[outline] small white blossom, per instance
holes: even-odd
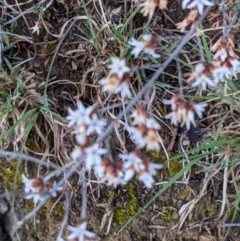
[[[129,45],[133,46],[134,48],[131,52],[135,57],[136,59],[142,50],[145,53],[150,55],[155,58],[159,58],[160,56],[160,55],[155,53],[155,51],[157,47],[157,41],[155,36],[151,34],[146,34],[142,36],[142,41],[139,41],[133,38],[132,37],[129,41]]]
[[[120,82],[120,80],[116,74],[111,74],[113,75],[108,75],[107,77],[100,80],[99,79],[99,84],[103,86],[102,89],[103,92],[106,92],[115,93],[116,89],[117,89]]]
[[[217,67],[213,70],[212,69],[212,74],[214,81],[216,84],[220,81],[224,81],[226,77],[227,78],[230,78],[232,74],[232,72],[225,66],[223,66],[219,67],[221,66]]]
[[[118,184],[125,185],[127,182],[128,181],[124,179],[124,175],[123,164],[122,160],[118,159],[111,161],[106,158],[103,158],[102,163],[94,168],[96,174],[100,179],[101,182],[106,182],[107,185],[116,188]]]
[[[152,176],[157,174],[157,172],[156,170],[164,168],[162,164],[155,164],[151,162],[149,158],[145,157],[144,159],[143,157],[143,162],[145,166],[145,170],[139,173],[139,177],[138,177],[140,181],[142,181],[147,188],[152,188],[153,183],[154,185],[154,180]]]
[[[225,61],[228,56],[228,52],[227,49],[223,48],[221,48],[218,50],[217,51],[213,57],[213,59],[218,59],[219,58],[223,61]]]
[[[158,122],[152,118],[147,118],[146,121],[146,127],[150,129],[151,128],[157,130],[161,129],[160,128],[160,126]]]
[[[116,57],[112,57],[111,59],[112,63],[108,67],[110,70],[110,74],[116,74],[120,80],[122,78],[124,74],[130,72],[131,69],[126,65],[126,63],[125,59],[121,59]]]
[[[206,103],[202,103],[198,104],[193,101],[186,101],[183,99],[179,98],[178,94],[176,98],[176,96],[173,96],[172,101],[173,102],[167,102],[172,105],[174,108],[172,108],[172,112],[166,115],[165,118],[170,119],[172,124],[176,125],[181,122],[181,126],[186,125],[186,126],[188,130],[190,129],[190,125],[193,124],[193,126],[196,126],[194,115],[195,111],[199,117],[202,118],[202,113],[207,105]],[[178,101],[174,103],[174,101],[173,100],[179,99],[178,100]],[[171,104],[173,103],[175,104],[174,105]]]
[[[48,191],[51,195],[52,197],[56,197],[57,196],[57,192],[60,191],[62,191],[63,187],[57,187],[57,183],[55,180],[52,185],[51,183],[47,184],[49,183],[46,184],[49,185],[49,190]]]
[[[131,96],[131,93],[129,88],[130,86],[130,75],[127,73],[124,74],[121,79],[114,73],[115,74],[111,74],[106,78],[99,81],[100,84],[103,85],[103,89],[101,89],[105,92],[115,93],[116,94],[120,92],[122,96],[122,98],[129,97]]]
[[[193,0],[189,5],[190,0],[183,0],[182,3],[182,8],[184,9],[186,8],[191,9],[195,7],[199,8],[198,9],[199,14],[201,14],[202,16],[203,12],[204,6],[213,6],[214,4],[214,2],[213,1],[205,0]]]
[[[117,88],[115,92],[116,93],[121,92],[121,95],[123,99],[126,97],[131,97],[131,93],[129,87],[129,83],[126,82],[122,82]]]
[[[95,241],[96,239],[95,240],[96,235],[93,233],[87,230],[86,231],[87,223],[88,222],[84,221],[80,223],[79,223],[77,227],[70,226],[69,224],[68,229],[71,232],[67,237],[68,240],[81,241],[87,241],[85,240],[91,241]]]
[[[42,197],[43,198],[40,193],[43,192],[44,188],[44,186],[43,179],[39,178],[30,179],[26,178],[24,174],[22,174],[22,180],[25,185],[24,189],[26,196],[25,198],[28,199],[32,199],[33,197],[34,203],[37,203],[38,201],[42,201]]]
[[[53,184],[49,179],[50,179],[49,175],[44,178],[38,177],[31,179],[26,178],[24,174],[22,174],[22,178],[23,182],[25,185],[24,190],[26,194],[26,199],[34,199],[34,203],[44,200],[45,193],[50,193],[51,196],[56,197],[57,193],[55,192],[63,190],[62,189],[62,187],[57,187],[57,184],[54,180]]]
[[[160,149],[160,140],[155,129],[148,129],[146,135],[144,137],[146,144],[146,149],[149,150],[155,150],[159,151]]]
[[[90,115],[92,112],[94,108],[92,106],[85,108],[81,101],[78,101],[77,104],[78,108],[76,110],[68,109],[69,114],[66,118],[69,122],[68,126],[70,127],[74,125],[79,126],[83,124],[88,124],[90,121]]]
[[[132,140],[137,147],[138,148],[143,148],[146,144],[146,142],[142,134],[137,128],[133,127],[128,127],[127,130],[129,133]]]
[[[140,4],[140,7],[142,7],[141,12],[143,15],[144,16],[148,16],[148,14],[150,18],[152,18],[156,5],[157,7],[158,0],[146,0],[144,3]]]
[[[231,57],[230,58],[229,56],[228,61],[231,65],[231,70],[234,76],[234,74],[240,72],[240,62],[237,58]],[[227,75],[226,73],[225,75]]]
[[[199,118],[202,118],[202,113],[206,110],[204,109],[208,106],[207,105],[206,103],[195,103],[193,106],[194,110],[197,114]]]
[[[151,189],[155,181],[154,180],[152,176],[152,175],[147,172],[143,172],[141,175],[140,174],[138,178],[142,183],[143,181],[143,183],[146,187],[150,189],[150,187]]]
[[[101,135],[103,131],[103,129],[106,125],[107,123],[105,119],[99,119],[96,113],[93,113],[90,120],[88,125],[87,128],[86,134],[89,135],[95,132],[99,135]]]
[[[34,27],[29,28],[32,29],[32,33],[35,33],[36,32],[38,36],[39,34],[39,27],[41,26],[39,22],[40,21],[37,21]]]
[[[138,125],[145,124],[146,122],[147,117],[147,113],[146,109],[140,106],[138,106],[135,110],[134,109],[131,115],[129,116],[134,119],[133,120],[132,125]]]
[[[196,81],[192,83],[192,87],[196,87],[200,85],[204,91],[206,88],[208,86],[217,86],[215,85],[219,82],[218,81],[212,80],[209,76],[216,68],[214,65],[206,62],[200,62],[195,66],[195,70],[191,73],[189,79],[188,77],[188,81],[194,80]]]
[[[107,153],[107,149],[104,149],[100,148],[98,143],[96,143],[84,149],[84,154],[86,154],[86,158],[85,161],[86,165],[86,169],[90,171],[92,167],[92,166],[96,165],[100,165],[101,163],[101,155],[105,154]]]
[[[144,166],[140,164],[142,164],[142,160],[138,155],[137,156],[135,152],[133,152],[129,154],[120,154],[119,156],[124,162],[123,166],[127,169],[132,168],[134,171],[139,172],[144,169]]]

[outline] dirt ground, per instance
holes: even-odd
[[[3,26],[3,30],[14,34],[9,41],[14,44],[2,53],[3,61],[2,68],[9,75],[8,61],[13,67],[27,59],[18,72],[27,77],[34,74],[28,83],[28,91],[25,95],[28,100],[29,106],[39,108],[43,102],[44,87],[48,77],[47,94],[51,109],[65,118],[68,110],[78,98],[88,105],[96,104],[100,95],[100,87],[97,82],[105,73],[105,62],[112,53],[118,55],[122,51],[116,43],[111,41],[106,29],[97,31],[100,50],[98,54],[89,40],[91,34],[88,27],[88,21],[84,20],[77,21],[68,29],[72,21],[68,24],[62,36],[54,37],[60,33],[64,24],[70,19],[79,16],[85,16],[83,5],[78,5],[79,1],[70,0],[60,1],[54,0],[42,16],[45,26],[41,26],[39,35],[32,33],[29,27],[33,27],[39,19],[39,13],[27,13],[13,22]],[[188,182],[181,178],[159,197],[123,230],[119,233],[122,226],[156,194],[162,186],[183,167],[179,160],[172,162],[169,169],[163,152],[159,154],[145,153],[158,163],[164,163],[164,168],[155,179],[158,184],[152,189],[148,189],[134,179],[126,186],[119,186],[115,189],[88,181],[88,229],[96,233],[99,240],[109,241],[114,240],[125,241],[129,240],[174,241],[212,241],[221,240],[229,229],[221,227],[224,222],[231,223],[231,213],[225,213],[222,217],[218,217],[221,206],[221,192],[223,171],[219,171],[218,176],[212,176],[213,187],[210,181],[203,196],[196,202],[194,207],[180,227],[181,218],[178,212],[183,205],[197,198],[203,187],[206,180],[211,173],[197,172],[203,168],[202,163],[194,165],[188,174]],[[20,240],[33,241],[54,241],[60,228],[64,213],[64,194],[55,199],[51,199],[36,215],[36,229],[31,218],[19,231]],[[22,191],[23,187],[19,173],[27,171],[29,176],[33,176],[38,173],[44,176],[49,171],[24,162],[18,168],[17,161],[8,161],[0,159],[0,184],[9,190],[17,189]],[[151,27],[157,34],[167,36],[180,34],[174,24],[183,20],[186,15],[186,11],[181,10],[179,1],[171,1],[166,12],[156,11]],[[81,209],[81,189],[78,175],[74,174],[65,188],[70,198],[69,215],[69,224],[76,225]],[[32,155],[42,148],[53,153],[53,147],[59,139],[54,139],[52,131],[44,123],[43,132],[48,136],[49,148],[35,142],[42,143],[36,131],[31,131],[26,146],[28,153]],[[165,146],[172,146],[170,153],[174,156],[180,152],[180,143],[189,143],[189,135],[181,134],[175,138],[168,129],[163,127],[161,131]],[[33,209],[31,201],[23,199],[20,191],[14,200],[15,205],[16,219],[20,219]],[[136,28],[136,35],[141,32],[143,24],[147,24],[147,19],[138,14],[133,18],[133,23]],[[58,149],[70,151],[72,147],[73,139],[68,132],[65,136],[62,132],[63,146]],[[115,9],[123,5],[123,1],[104,1],[104,10]],[[239,240],[240,230],[232,227],[225,240]],[[95,17],[96,22],[100,21],[100,17],[91,1],[87,6],[90,16]],[[166,84],[177,85],[176,79],[162,75],[161,80]],[[34,1],[29,4],[19,6],[18,11],[23,12],[36,4],[40,1]],[[236,197],[233,185],[229,184],[228,194],[233,202]],[[113,146],[120,146],[119,142],[114,132],[110,138]],[[60,165],[66,161],[66,157],[61,153],[55,161]],[[112,21],[117,24],[124,16],[115,15]],[[63,121],[58,130],[63,132],[68,129]],[[38,122],[48,119],[43,110]],[[2,24],[7,23],[11,19],[5,13]],[[175,66],[171,65],[166,71],[176,72]],[[11,89],[12,86],[5,77],[6,84],[5,88]],[[17,1],[9,0],[9,4],[16,5]],[[3,222],[0,209],[0,229]],[[240,220],[239,213],[237,213],[235,222]],[[159,90],[157,96],[163,95],[163,90]],[[19,105],[20,113],[26,107]],[[56,59],[51,66],[52,56]],[[94,1],[99,10],[98,1]],[[9,151],[14,146],[9,144]],[[18,5],[25,2],[18,1]],[[53,55],[57,48],[57,55]],[[161,62],[167,57],[163,56]],[[201,142],[204,137],[199,137]],[[130,6],[129,0],[126,6]],[[182,130],[176,130],[179,134]],[[93,176],[88,178],[95,180]],[[206,20],[205,25],[209,24]]]

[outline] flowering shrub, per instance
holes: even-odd
[[[108,73],[97,81],[101,87],[102,97],[103,109],[108,110],[108,100],[112,98],[121,99],[119,110],[123,112],[124,118],[117,118],[107,111],[105,112],[97,106],[88,106],[78,99],[75,110],[69,108],[67,117],[68,127],[75,139],[75,145],[70,155],[73,162],[79,165],[75,168],[80,168],[83,178],[82,182],[85,183],[85,175],[94,174],[98,182],[115,188],[119,185],[126,185],[134,176],[148,188],[154,188],[155,178],[163,167],[162,164],[153,163],[143,150],[159,151],[164,144],[161,135],[161,129],[160,122],[156,117],[153,110],[149,106],[149,92],[141,99],[135,92],[132,77],[139,68],[133,64],[140,59],[142,63],[149,57],[154,58],[157,62],[161,56],[158,49],[161,38],[152,33],[144,34],[137,39],[131,37],[128,41],[128,50],[135,59],[131,62],[128,57],[113,56],[109,58],[110,64],[107,65]],[[188,77],[186,84],[190,83],[191,88],[198,88],[205,91],[233,78],[237,79],[237,74],[240,70],[240,62],[234,51],[234,35],[230,29],[225,29],[222,34],[213,45],[208,48],[213,52],[212,61],[206,61],[203,52],[193,69],[183,75]],[[161,99],[163,104],[170,107],[171,112],[162,117],[161,122],[170,118],[170,124],[184,127],[188,130],[197,126],[196,119],[201,119],[207,108],[207,103],[198,103],[190,98],[186,99],[183,92],[185,89],[181,80],[182,76],[179,76],[179,88],[172,93],[171,99]],[[55,197],[62,188],[49,181],[49,177],[28,179],[22,174],[23,182],[25,186],[26,199],[33,198],[35,205],[47,195]],[[215,1],[205,0],[182,0],[182,9],[189,9],[186,18],[175,25],[183,34],[189,26],[193,29],[198,27],[199,21],[206,11],[215,4]],[[118,154],[114,157],[103,141],[104,134],[113,121],[118,121],[115,127],[126,132],[131,142],[131,149],[126,148],[124,141],[119,137],[122,147]],[[146,0],[141,2],[133,1],[135,6],[140,5],[142,15],[152,19],[157,7],[161,10],[167,9],[168,0]],[[67,237],[68,240],[95,240],[95,234],[86,230],[87,222],[83,219],[76,227],[68,226],[70,233]],[[230,21],[231,12],[220,8],[220,12],[210,14],[209,20],[218,20],[213,24],[214,28],[223,25],[224,21]],[[39,22],[31,29],[39,34]],[[134,107],[126,110],[126,104],[131,100]],[[203,33],[198,29],[196,34],[199,41],[199,34]],[[229,1],[230,7],[235,1]],[[200,42],[199,49],[203,49]],[[179,57],[174,56],[177,60],[179,62]]]

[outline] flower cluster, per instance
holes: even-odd
[[[97,114],[94,110],[93,106],[85,108],[83,104],[79,101],[77,104],[78,108],[74,110],[69,109],[69,114],[66,118],[69,122],[69,127],[74,126],[74,132],[76,135],[77,146],[74,149],[71,154],[72,159],[76,161],[82,157],[84,157],[85,165],[87,171],[90,171],[93,166],[101,164],[101,155],[105,154],[108,151],[99,147],[99,143],[92,144],[89,140],[88,135],[95,133],[99,135],[103,132],[103,128],[105,127],[107,123],[105,119],[99,118]]]
[[[44,178],[38,177],[31,179],[26,178],[24,174],[22,174],[22,179],[25,186],[24,189],[26,195],[26,199],[34,199],[34,203],[44,200],[45,196],[45,194],[50,193],[51,196],[56,197],[57,195],[57,191],[61,191],[62,189],[62,187],[57,187],[57,185],[55,181],[53,182],[50,181],[48,176]]]
[[[212,46],[211,50],[215,53],[213,57],[214,60],[213,63],[204,62],[200,62],[195,66],[195,70],[190,74],[189,81],[195,80],[191,87],[195,87],[201,84],[202,90],[206,90],[207,85],[213,87],[217,85],[219,81],[223,81],[227,78],[233,77],[237,78],[236,73],[240,71],[240,62],[237,58],[233,50],[234,48],[233,38],[233,34],[229,33],[227,37],[227,41],[224,42],[222,37]]]
[[[182,3],[182,8],[184,9],[186,8],[191,9],[188,15],[183,21],[176,24],[178,30],[179,28],[181,32],[184,32],[187,26],[192,25],[190,26],[194,26],[198,20],[200,15],[204,14],[203,13],[204,6],[213,6],[214,4],[214,2],[213,1],[203,0],[194,0],[190,2],[189,0],[183,0]]]
[[[78,109],[74,110],[70,109],[68,110],[69,114],[66,118],[69,122],[68,125],[69,127],[74,126],[75,128],[75,132],[80,134],[84,136],[88,136],[93,133],[97,133],[99,135],[102,133],[103,129],[106,125],[107,124],[105,119],[100,119],[97,114],[94,110],[94,107],[92,106],[85,108],[83,104],[79,101],[77,104]]]
[[[160,148],[160,138],[157,131],[160,129],[160,125],[152,118],[148,118],[147,116],[147,112],[142,106],[138,106],[133,112],[130,117],[133,117],[133,123],[132,121],[133,126],[127,128],[128,131],[132,140],[139,149],[145,147],[145,145],[148,150],[159,150]]]
[[[188,15],[183,21],[176,24],[178,30],[179,28],[181,32],[184,32],[186,28],[186,27],[190,25],[193,26],[195,25],[199,18],[199,13],[197,8],[195,7],[196,8],[192,8]]]
[[[122,96],[122,98],[129,97],[131,96],[131,93],[129,89],[130,81],[130,70],[131,70],[129,66],[126,62],[125,59],[121,59],[114,57],[111,58],[112,64],[107,67],[111,70],[110,71],[107,77],[100,80],[99,82],[103,87],[102,89],[104,92],[115,93],[115,94],[120,92]]]
[[[183,99],[178,95],[174,95],[171,100],[163,100],[164,104],[169,105],[171,105],[172,112],[166,115],[165,118],[170,119],[172,124],[176,125],[179,123],[183,126],[185,125],[188,130],[190,129],[190,125],[196,126],[195,117],[195,113],[197,114],[199,118],[202,118],[202,113],[207,105],[206,103],[202,103],[198,104],[191,100],[190,101],[186,101]]]
[[[157,174],[156,170],[164,168],[162,164],[156,164],[152,163],[148,157],[141,157],[140,152],[139,150],[135,150],[129,154],[120,154],[119,157],[124,161],[123,166],[125,170],[125,180],[127,181],[131,179],[133,177],[135,173],[138,175],[138,179],[143,182],[146,187],[148,188],[152,188],[153,183],[154,185],[154,180],[152,176]]]
[[[147,188],[152,188],[154,181],[152,176],[157,174],[156,170],[163,168],[163,165],[159,164],[155,164],[151,162],[149,158],[145,157],[141,157],[140,151],[136,150],[129,154],[120,154],[119,157],[114,160],[110,160],[104,157],[100,166],[96,166],[94,170],[95,170],[96,175],[100,178],[101,182],[106,182],[106,184],[115,187],[120,184],[122,185],[126,184],[136,173],[138,175],[138,179],[144,183]]]

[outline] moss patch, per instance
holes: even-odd
[[[21,172],[17,172],[17,168],[18,164],[16,161],[12,161],[10,162],[3,159],[1,159],[0,163],[1,167],[0,172],[0,182],[2,182],[6,184],[7,188],[8,188],[12,189],[17,187],[15,187],[13,187],[14,181],[15,175],[16,177],[16,184],[17,186],[18,187],[22,185],[22,181]]]
[[[127,193],[129,200],[126,208],[122,208],[120,207],[115,209],[114,216],[114,220],[120,225],[122,225],[128,221],[137,211],[137,203],[136,192],[134,184],[132,182],[129,182],[128,186],[127,184]]]

